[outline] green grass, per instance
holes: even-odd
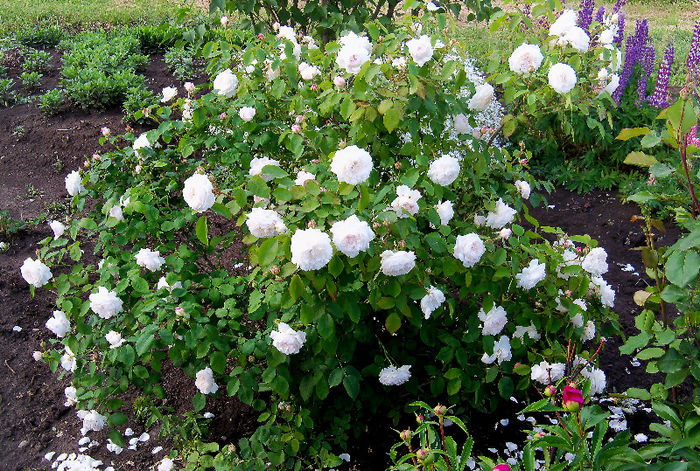
[[[56,25],[69,30],[78,30],[104,28],[122,25],[155,24],[173,18],[178,10],[183,7],[193,7],[201,10],[204,2],[195,0],[21,0],[0,0],[0,37],[8,35],[22,29],[39,25]]]

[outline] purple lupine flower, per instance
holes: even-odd
[[[617,33],[614,39],[613,38],[613,43],[621,48],[624,37],[625,21],[625,16],[624,12],[618,12],[618,16]]]
[[[623,92],[630,80],[635,66],[648,41],[648,23],[646,19],[637,21],[636,29],[634,35],[628,37],[626,43],[624,64],[620,76],[620,82],[618,87],[613,94],[613,98],[619,106]]]
[[[581,0],[579,7],[577,23],[579,27],[580,27],[584,30],[589,34],[589,28],[592,22],[593,18],[593,13],[595,5],[595,0]]]
[[[664,55],[664,59],[659,68],[655,90],[649,99],[650,104],[658,108],[664,108],[667,106],[668,86],[670,77],[671,67],[673,63],[674,55],[674,49],[673,45],[669,45],[666,50]]]
[[[616,4],[613,11],[614,13],[618,13],[626,3],[626,0],[617,0]]]
[[[691,76],[696,76],[700,75],[700,19],[696,24],[694,28],[694,32],[687,61],[688,72],[689,72]]]
[[[521,8],[521,11],[526,17],[531,19],[531,6],[532,5],[526,4]],[[524,20],[521,20],[520,31],[523,32],[527,30],[528,29],[527,25]]]
[[[595,17],[595,21],[602,24],[604,20],[605,12],[605,8],[606,7],[602,6],[597,10]]]
[[[650,98],[646,95],[647,85],[647,80],[653,71],[654,64],[655,50],[654,45],[648,44],[641,47],[637,58],[637,63],[641,65],[642,73],[639,78],[638,85],[638,97],[635,101],[636,106],[640,106]]]

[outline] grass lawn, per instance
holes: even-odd
[[[0,0],[0,36],[5,36],[18,30],[35,25],[57,25],[70,30],[132,24],[156,24],[173,17],[181,7],[191,7],[204,10],[208,2],[201,0],[21,0]]]

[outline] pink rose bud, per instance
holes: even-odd
[[[571,297],[573,293],[572,290],[568,290],[568,288],[565,292],[566,295],[570,297],[570,295]]]
[[[528,160],[525,158],[520,160],[520,164],[524,166],[525,165],[527,165]]]
[[[401,163],[402,162],[399,161],[395,162],[395,167],[396,169],[400,169],[401,167]]]
[[[222,112],[220,115],[220,120],[222,120],[226,119],[227,115],[225,112]]]
[[[584,402],[582,391],[570,385],[564,387],[562,405],[565,410],[571,412],[575,412],[579,411]]]
[[[317,159],[312,159],[312,163],[317,164],[319,163],[319,160]]]
[[[270,268],[270,270],[271,274],[276,276],[277,275],[280,273],[280,268],[276,265],[272,265]]]
[[[339,147],[340,149],[344,149],[347,145],[346,141],[345,140],[341,140],[339,143]]]
[[[503,240],[507,240],[511,235],[512,234],[512,230],[508,228],[503,228],[499,233],[499,237],[503,239]]]
[[[315,83],[314,82],[311,86],[312,91],[318,91],[318,85]]]
[[[443,405],[437,404],[439,405],[435,406],[433,410],[436,416],[441,417],[445,415],[447,411],[447,408]]]
[[[139,164],[137,164],[134,170],[134,172],[138,174],[139,173],[142,171],[142,166]]]
[[[419,423],[423,423],[424,421],[424,416],[421,414],[420,414],[416,417],[416,421]]]
[[[550,397],[554,396],[555,393],[556,395],[556,387],[553,385],[548,385],[545,389],[544,394],[546,395],[544,396]]]
[[[222,16],[220,20],[222,26],[226,27],[229,21],[230,20],[226,17],[228,16]]]
[[[176,317],[180,317],[184,316],[185,312],[185,311],[181,306],[180,308],[179,306],[175,308],[175,313]]]
[[[509,465],[507,464],[497,464],[493,469],[493,471],[511,471],[511,469]]]
[[[646,183],[649,187],[650,186],[655,184],[655,177],[652,173]]]
[[[420,461],[422,461],[426,459],[430,454],[430,450],[429,450],[425,448],[420,448],[420,449],[416,451],[416,458]]]
[[[83,164],[85,168],[89,168],[91,164],[90,165],[90,161],[86,160]]]
[[[105,126],[104,125],[101,129],[101,132],[104,137],[108,137],[109,136],[111,132],[109,128]]]
[[[401,248],[405,248],[406,244],[407,243],[403,240],[401,240],[397,242],[397,245]]]
[[[195,88],[195,85],[191,82],[186,82],[184,85],[185,90],[189,93],[190,93],[194,92]]]
[[[295,124],[291,126],[291,131],[296,134],[300,133],[301,131],[301,126],[297,124]]]
[[[411,430],[409,430],[408,429],[400,432],[400,437],[403,441],[407,442],[411,440],[412,434]]]
[[[257,38],[258,36],[258,39],[262,40],[264,38],[264,34],[262,33],[258,33]]]
[[[273,29],[274,31],[278,31],[280,27],[280,23],[279,22],[275,22],[273,25]]]
[[[372,227],[375,229],[377,229],[382,226],[381,225],[380,223],[375,221],[374,223],[373,221]]]
[[[340,76],[336,76],[333,81],[334,81],[335,86],[339,88],[343,87],[345,85],[345,81],[344,77]]]

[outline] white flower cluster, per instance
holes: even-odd
[[[495,305],[487,314],[482,308],[478,313],[478,317],[482,322],[482,334],[494,336],[500,333],[507,323],[507,313],[503,307]]]
[[[89,295],[90,307],[100,318],[109,319],[118,313],[122,311],[123,301],[117,296],[115,291],[110,291],[104,287],[98,287],[98,291]]]
[[[585,52],[589,50],[590,38],[585,30],[576,25],[578,17],[577,12],[571,9],[566,9],[550,27],[549,35],[558,37],[553,42],[560,46],[569,45],[579,52]]]
[[[398,368],[393,365],[382,369],[379,374],[379,380],[382,385],[389,386],[396,386],[404,384],[410,379],[411,375],[410,371],[411,365],[404,365]]]
[[[186,203],[193,209],[199,213],[204,212],[211,208],[215,201],[215,196],[213,193],[213,186],[206,175],[196,173],[184,181],[183,196]]]
[[[351,32],[340,38],[339,42],[341,46],[336,59],[337,65],[345,70],[348,74],[356,75],[361,69],[364,64],[371,59],[372,45],[368,38]]]
[[[441,221],[441,225],[448,225],[451,220],[454,216],[454,211],[452,202],[448,200],[448,201],[441,202],[436,205],[435,208]]]
[[[268,210],[260,208],[253,208],[246,218],[246,224],[252,235],[259,238],[270,238],[286,232],[287,228],[279,214],[272,210]]]
[[[333,253],[330,237],[319,229],[312,228],[304,230],[297,230],[292,237],[290,248],[292,257],[291,262],[304,271],[312,271],[317,270],[323,267],[329,262],[332,257]]]
[[[528,267],[524,268],[520,273],[516,274],[517,286],[526,290],[529,290],[533,288],[540,282],[546,278],[546,265],[543,263],[539,263],[538,258],[530,261]]]
[[[359,220],[356,215],[353,215],[342,221],[335,222],[332,226],[330,230],[333,236],[333,242],[338,250],[350,258],[354,258],[362,251],[366,251],[369,247],[370,242],[374,239],[375,235],[367,222]]]
[[[506,204],[499,198],[496,204],[495,211],[491,211],[487,214],[485,222],[486,226],[496,229],[500,229],[512,222],[517,211]]]
[[[122,338],[121,334],[115,331],[109,331],[105,336],[105,338],[110,345],[110,349],[114,349],[119,347],[124,344],[126,340]]]
[[[543,361],[531,367],[531,380],[536,381],[544,385],[547,385],[555,383],[564,377],[566,366],[562,363],[555,363],[551,364],[546,361]]]
[[[278,326],[278,330],[270,332],[270,336],[273,341],[273,345],[277,350],[286,355],[296,354],[301,350],[306,340],[306,333],[301,331],[296,331],[287,324],[281,321]]]
[[[422,197],[418,190],[414,190],[405,185],[401,185],[396,188],[397,198],[394,199],[391,204],[392,209],[396,212],[399,218],[405,218],[416,214],[419,210],[418,200]]]

